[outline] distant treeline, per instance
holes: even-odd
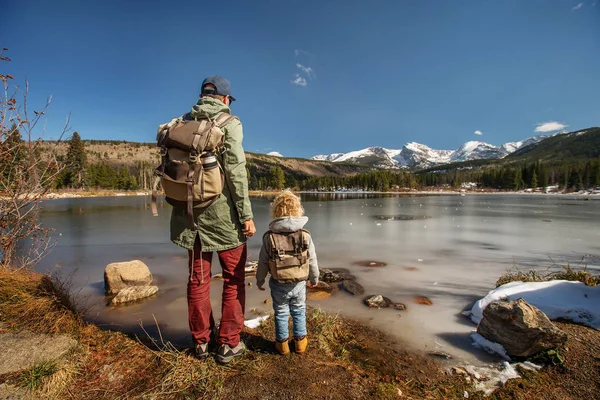
[[[475,183],[482,188],[504,190],[518,190],[556,185],[565,190],[582,190],[600,186],[600,157],[581,161],[523,162],[519,163],[460,167],[452,166],[456,169],[418,172],[398,170],[380,170],[344,176],[308,176],[292,169],[283,168],[274,162],[262,164],[252,161],[248,161],[247,168],[250,189],[257,190],[279,189],[289,187],[301,190],[319,190],[358,189],[373,191],[387,191],[397,189],[419,189],[427,187],[448,187],[459,188],[464,183]],[[155,165],[147,161],[141,161],[135,164],[100,161],[92,163],[88,162],[83,142],[76,131],[69,141],[68,153],[61,160],[64,164],[65,168],[55,183],[55,188],[80,188],[89,187],[107,189],[128,190],[151,189]],[[124,143],[119,141],[95,141],[91,140],[87,143],[107,144]],[[14,140],[21,141],[19,132],[15,131]],[[136,144],[143,147],[151,144]]]
[[[418,189],[426,187],[448,187],[459,188],[464,183],[476,183],[480,188],[504,190],[518,190],[556,185],[565,190],[576,190],[587,189],[600,186],[600,158],[592,160],[561,164],[556,164],[551,166],[538,162],[519,165],[498,165],[482,167],[477,169],[469,169],[420,173],[414,173],[406,171],[381,170],[342,177],[306,177],[300,180],[292,174],[286,173],[279,167],[272,167],[269,173],[255,171],[250,173],[249,185],[251,189],[259,190],[272,189],[283,187],[294,187],[301,190],[320,190],[359,189],[373,191],[385,191],[402,188]]]

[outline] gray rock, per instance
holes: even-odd
[[[0,375],[21,370],[30,368],[41,363],[55,360],[66,354],[77,345],[77,341],[66,335],[53,335],[37,334],[26,331],[11,332],[0,334]]]
[[[355,281],[351,280],[344,280],[342,283],[342,288],[349,293],[353,295],[360,295],[364,294],[364,288],[359,284]]]
[[[394,309],[398,310],[403,311],[407,309],[406,305],[402,303],[393,303],[392,305]]]
[[[329,283],[341,282],[345,280],[355,280],[356,278],[350,274],[348,270],[344,269],[339,269],[333,270],[325,268],[320,270],[320,276],[319,280],[324,282]]]
[[[104,274],[105,288],[107,294],[112,295],[116,294],[122,289],[133,286],[147,286],[151,284],[153,279],[152,275],[146,264],[138,260],[132,260],[134,261],[113,263],[106,266]]]
[[[555,326],[542,311],[521,299],[514,301],[500,301],[489,304],[483,312],[483,317],[477,329],[480,335],[493,342],[501,344],[510,356],[517,357],[529,357],[542,351],[554,348],[566,342],[568,334]]]
[[[381,295],[371,295],[364,299],[365,304],[371,308],[386,308],[393,304],[391,300],[388,298]]]
[[[15,400],[34,399],[33,395],[27,391],[27,389],[8,384],[0,384],[0,400]]]
[[[158,292],[158,286],[131,286],[120,290],[118,294],[110,301],[110,304],[113,305],[121,304],[135,301],[143,299],[153,295]]]

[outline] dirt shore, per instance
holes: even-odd
[[[32,334],[68,336],[76,341],[76,346],[64,356],[24,369],[0,375],[0,386],[3,390],[39,398],[82,399],[189,399],[193,398],[292,399],[484,399],[483,393],[476,391],[477,377],[469,374],[451,373],[448,366],[424,355],[406,350],[402,344],[363,324],[315,309],[309,311],[307,321],[310,342],[308,352],[303,355],[280,356],[274,352],[274,325],[271,317],[257,329],[244,329],[243,339],[248,345],[248,354],[227,366],[218,366],[212,358],[201,362],[191,355],[191,349],[177,348],[163,342],[158,334],[139,337],[127,336],[119,332],[103,330],[96,326],[82,321],[64,287],[37,273],[0,270],[0,341],[5,334],[30,340]],[[539,372],[519,371],[523,378],[511,380],[488,397],[492,399],[592,399],[600,392],[600,332],[581,326],[558,322],[558,326],[569,333],[569,341],[559,349],[565,363],[543,367]]]

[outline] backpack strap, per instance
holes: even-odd
[[[222,113],[215,119],[217,127],[221,128],[225,126],[230,122],[235,119],[238,119],[238,117],[227,113]]]

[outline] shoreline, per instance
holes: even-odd
[[[363,322],[312,307],[307,310],[307,326],[310,345],[306,354],[282,356],[275,351],[275,329],[272,317],[258,326],[243,328],[242,337],[247,347],[247,354],[223,368],[210,357],[206,360],[196,360],[192,348],[163,341],[160,331],[144,336],[122,334],[120,330],[83,321],[84,313],[73,304],[65,286],[45,275],[27,270],[0,269],[0,295],[12,297],[11,303],[0,303],[0,336],[20,351],[4,350],[13,358],[1,365],[0,391],[12,393],[17,398],[34,397],[76,399],[86,398],[92,392],[103,398],[163,398],[166,392],[174,398],[186,397],[223,399],[240,397],[362,399],[432,398],[449,399],[465,398],[483,400],[490,395],[495,399],[540,398],[567,400],[592,397],[598,382],[597,373],[578,374],[584,367],[593,372],[598,364],[593,351],[600,334],[591,328],[563,321],[554,322],[570,337],[557,350],[564,355],[559,365],[545,361],[538,364],[535,372],[520,363],[495,363],[481,369],[468,363],[447,363],[446,353],[434,351],[424,354],[405,347],[404,343]],[[53,338],[44,349],[45,362],[27,355],[47,338]],[[306,396],[305,382],[321,382],[310,390],[313,396]],[[46,291],[40,291],[39,286],[46,281]],[[290,381],[290,385],[280,385],[284,381]],[[137,375],[131,371],[144,371]]]
[[[514,195],[577,196],[587,198],[600,198],[600,193],[595,193],[586,191],[585,193],[575,192],[568,193],[560,192],[551,192],[547,193],[543,192],[476,190],[464,190],[457,190],[401,191],[296,191],[300,194],[325,195],[386,195],[409,196],[455,196],[478,195]],[[66,191],[52,191],[43,196],[43,200],[51,200],[77,198],[100,197],[148,196],[153,192],[146,190],[123,191],[109,190],[68,190]],[[278,195],[280,191],[249,190],[249,197],[269,197]]]

